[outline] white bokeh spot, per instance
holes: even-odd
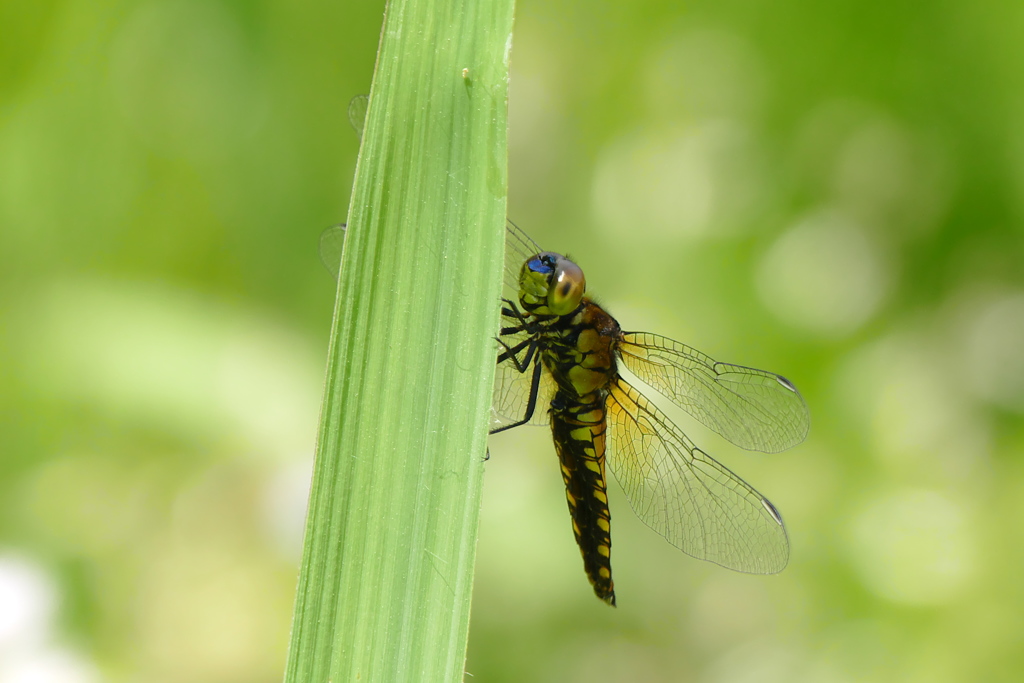
[[[1024,413],[1024,292],[1018,291],[1004,294],[982,305],[968,324],[966,335],[965,366],[972,370],[965,375],[972,393],[984,400],[1019,413]]]
[[[671,127],[628,134],[615,141],[603,150],[597,164],[592,187],[593,212],[600,226],[618,239],[625,230],[652,242],[675,242],[736,233],[747,228],[765,196],[751,134],[742,124],[727,120],[716,120],[698,125]]]
[[[843,337],[855,331],[875,314],[881,305],[893,279],[887,260],[863,228],[841,211],[823,211],[805,218],[780,236],[764,255],[757,271],[757,282],[759,293],[766,306],[781,319],[799,328],[827,337]]]
[[[941,493],[925,490],[902,490],[869,501],[853,519],[849,531],[850,542],[848,549],[854,565],[866,586],[880,596],[899,603],[922,605],[942,604],[956,597],[973,573],[975,555],[972,540],[972,533],[962,506]]]

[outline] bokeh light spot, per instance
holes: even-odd
[[[618,241],[625,229],[647,241],[668,242],[731,234],[743,230],[763,198],[762,178],[750,134],[741,124],[726,120],[717,120],[699,125],[667,128],[627,134],[604,149],[598,162],[592,186],[592,207],[600,226]]]
[[[923,490],[903,490],[869,501],[854,518],[850,528],[849,550],[853,562],[865,584],[876,593],[895,602],[925,605],[943,603],[956,597],[973,572],[974,556],[969,525],[963,507],[938,492]]]
[[[52,579],[42,568],[26,559],[10,554],[2,554],[0,558],[0,653],[20,647],[24,647],[44,641],[49,631],[56,606],[57,590]]]
[[[320,381],[320,360],[312,348],[289,329],[252,311],[241,311],[196,296],[188,291],[155,283],[137,282],[132,285],[84,279],[56,282],[25,298],[25,312],[11,325],[27,359],[21,371],[40,392],[92,404],[109,414],[173,428],[191,437],[230,433],[242,437],[257,452],[289,459],[296,451],[310,452]]]
[[[820,212],[801,221],[782,235],[764,255],[757,272],[757,282],[761,299],[779,318],[797,327],[828,337],[841,337],[852,333],[874,315],[882,303],[892,276],[880,250],[857,223],[843,213],[834,210]]]
[[[920,482],[924,475],[944,484],[965,481],[965,477],[979,474],[979,466],[989,454],[991,437],[989,426],[964,393],[959,381],[951,381],[952,371],[958,367],[955,357],[940,341],[933,325],[925,324],[919,329],[912,329],[889,335],[862,347],[847,357],[838,374],[837,380],[846,412],[856,423],[866,425],[871,436],[869,453],[893,472],[903,472]]]
[[[102,678],[94,665],[73,651],[57,648],[46,648],[40,650],[23,653],[0,660],[0,683],[99,683]]]
[[[999,297],[985,304],[975,314],[967,329],[966,364],[972,370],[965,376],[972,391],[985,400],[1016,412],[1024,413],[1024,292],[1012,292]]]
[[[740,35],[720,28],[703,27],[685,31],[656,46],[649,58],[643,71],[646,101],[659,119],[670,120],[693,117],[701,119],[724,117],[744,117],[754,112],[762,99],[766,87],[762,59]]]
[[[810,112],[800,127],[794,142],[796,166],[804,184],[825,201],[833,202],[869,225],[888,240],[895,242],[920,238],[937,226],[947,207],[955,185],[955,168],[951,158],[941,141],[897,119],[880,105],[847,99],[825,101]]]

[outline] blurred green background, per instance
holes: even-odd
[[[791,565],[777,577],[746,576],[691,560],[638,522],[617,490],[612,492],[618,610],[594,599],[583,573],[548,432],[526,428],[494,438],[486,475],[468,667],[476,681],[1015,681],[1024,669],[1024,177],[1024,5],[1012,2],[604,2],[521,0],[518,5],[510,102],[510,216],[550,250],[567,251],[586,269],[589,287],[627,328],[662,332],[725,360],[782,372],[800,387],[812,411],[812,434],[802,446],[774,456],[746,453],[680,417],[695,440],[771,498],[786,518],[792,545]],[[384,3],[52,0],[0,3],[0,682],[278,681],[284,662],[334,289],[315,252],[319,232],[346,214],[357,142],[345,119],[346,102],[369,87]]]

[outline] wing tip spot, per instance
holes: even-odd
[[[784,524],[780,514],[771,502],[765,498],[761,498],[761,503],[762,505],[780,527],[784,527]]]
[[[787,379],[781,375],[777,375],[776,378],[779,383],[785,388],[795,393],[798,393],[796,387]]]

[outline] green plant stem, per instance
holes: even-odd
[[[391,0],[386,13],[349,214],[304,547],[285,682],[339,681],[454,681],[463,680],[481,484],[494,365],[506,201],[506,107],[513,0]]]

